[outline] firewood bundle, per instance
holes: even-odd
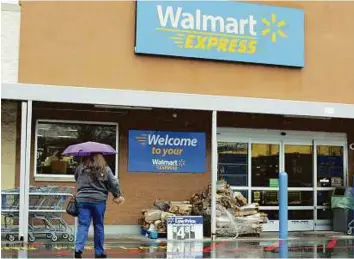
[[[153,231],[160,233],[167,233],[167,218],[173,216],[186,216],[191,215],[192,211],[192,206],[189,201],[177,202],[169,202],[161,200],[156,200],[154,203],[154,209],[148,209],[142,210],[142,215],[139,221],[143,229]]]
[[[234,192],[225,181],[219,181],[217,184],[216,205],[217,235],[221,236],[236,237],[240,235],[259,234],[263,231],[263,224],[267,222],[267,215],[259,212],[259,205],[256,203],[249,204],[246,198],[239,192]],[[166,233],[167,229],[167,218],[171,216],[187,216],[191,215],[200,216],[211,216],[211,185],[205,191],[193,194],[189,201],[173,201],[169,202],[162,200],[157,200],[153,203],[155,208],[142,211],[142,216],[140,220],[143,229],[153,231],[160,233]]]
[[[219,181],[217,184],[216,205],[217,225],[217,234],[220,236],[233,236],[253,234],[259,234],[263,231],[262,224],[267,223],[267,215],[263,213],[259,213],[259,205],[255,203],[251,204],[248,204],[247,199],[239,192],[234,192],[225,181]],[[211,214],[211,188],[210,184],[205,192],[193,194],[190,200],[193,207],[193,215],[201,215],[205,216]]]

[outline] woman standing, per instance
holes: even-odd
[[[75,171],[75,179],[77,183],[77,190],[76,199],[79,211],[78,220],[78,226],[75,250],[75,258],[82,258],[82,254],[87,240],[91,220],[93,221],[94,231],[94,242],[95,258],[105,258],[107,257],[104,251],[104,216],[106,208],[106,203],[109,191],[113,194],[114,199],[112,200],[117,204],[123,203],[124,199],[121,194],[118,182],[111,170],[108,166],[104,158],[101,154],[95,154],[84,158],[82,162]]]

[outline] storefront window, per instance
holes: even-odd
[[[337,146],[317,146],[317,187],[334,187],[343,186],[343,177],[344,173],[343,166],[343,147]]]
[[[285,145],[285,170],[288,174],[288,183],[289,187],[313,187],[313,147],[310,145]]]
[[[80,162],[80,157],[62,156],[62,152],[70,145],[90,141],[108,144],[117,149],[116,143],[117,139],[117,124],[99,124],[79,122],[45,121],[37,121],[36,130],[36,170],[37,175],[73,175],[77,166]],[[109,166],[110,166],[114,173],[116,172],[116,156],[107,156],[106,159]]]
[[[218,142],[218,157],[219,155],[218,162],[219,166],[218,173],[218,178],[224,180],[232,186],[248,186],[248,143],[230,143]]]
[[[275,144],[252,144],[252,186],[257,187],[261,186],[264,187],[278,187],[276,186],[272,186],[273,182],[278,180],[279,176],[279,145]]]

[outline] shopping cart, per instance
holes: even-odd
[[[2,223],[1,232],[2,236],[5,236],[6,240],[11,241],[15,241],[16,239],[16,234],[18,234],[19,230],[18,221],[19,223],[19,189],[10,189],[6,191],[3,191],[1,194],[2,203],[1,206],[1,216]]]
[[[31,187],[29,190],[29,205],[28,240],[33,243],[37,237],[44,237],[54,242],[55,242],[60,238],[66,239],[71,242],[75,240],[75,225],[74,229],[67,223],[63,217],[66,213],[65,207],[68,201],[72,196],[73,187],[46,186],[40,187]],[[2,191],[2,235],[4,235],[8,241],[15,241],[20,229],[18,225],[19,219],[19,189],[14,189],[10,190]]]

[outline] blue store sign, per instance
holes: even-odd
[[[155,131],[151,131],[129,130],[128,165],[128,172],[160,172],[183,173],[202,173],[206,171],[206,137],[205,133],[191,132],[177,132]]]
[[[300,9],[289,8],[249,3],[228,1],[137,1],[136,42],[135,53],[218,60],[257,63],[285,66],[304,67],[304,12]]]

